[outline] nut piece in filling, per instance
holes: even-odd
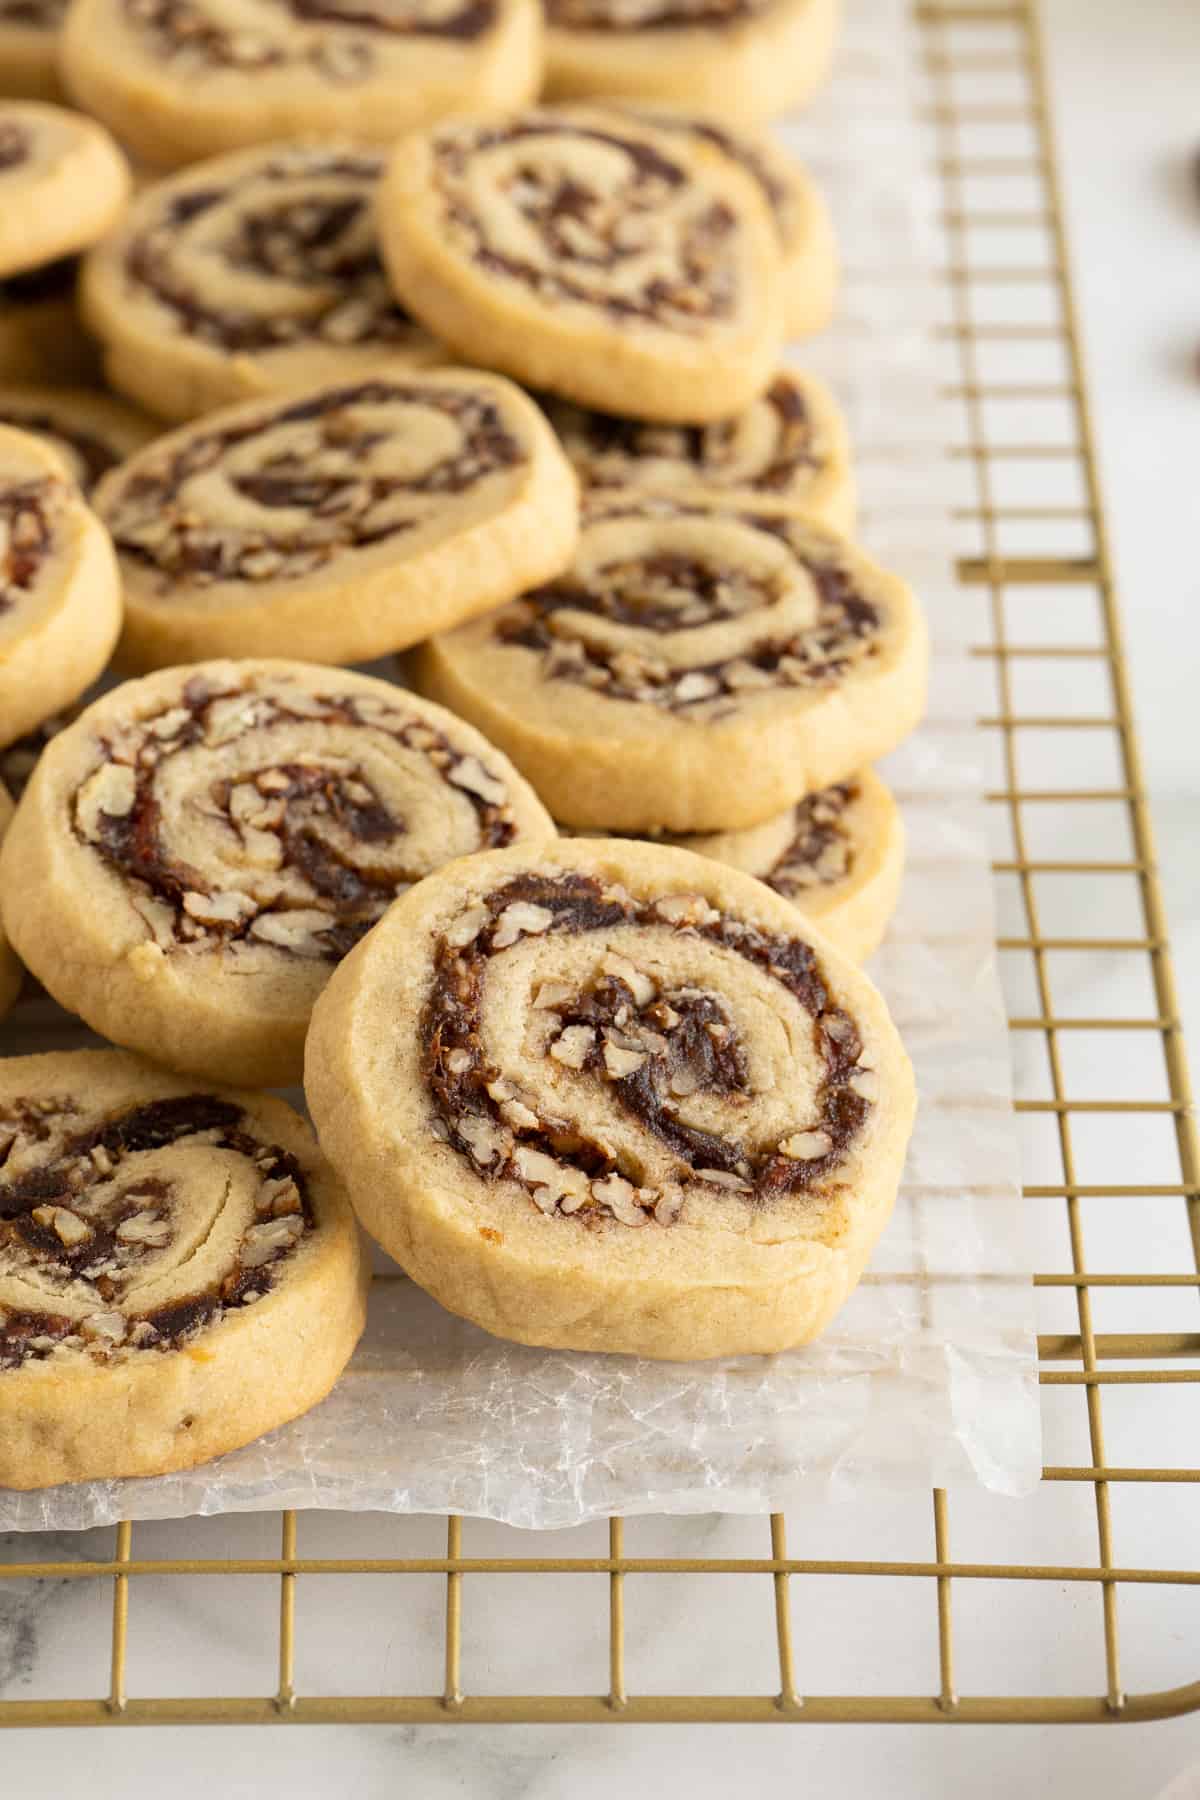
[[[547,0],[547,94],[554,99],[626,98],[633,102],[656,101],[711,114],[737,125],[755,125],[803,103],[824,83],[832,60],[840,9],[839,0]]]
[[[670,846],[562,839],[533,856],[519,848],[480,856],[441,871],[409,893],[338,969],[316,1008],[306,1050],[305,1091],[322,1141],[367,1229],[441,1303],[495,1333],[527,1343],[682,1359],[783,1349],[815,1337],[854,1287],[894,1203],[916,1103],[912,1071],[882,1000],[863,973],[799,920],[790,903],[747,875]]]
[[[378,219],[384,261],[401,302],[455,351],[577,402],[648,419],[691,422],[725,417],[751,402],[769,380],[784,334],[780,244],[760,187],[738,163],[698,136],[654,128],[626,112],[594,109],[538,109],[506,118],[461,118],[400,141],[380,189]]]
[[[151,420],[110,395],[87,388],[0,385],[0,424],[27,432],[47,442],[67,465],[83,495],[89,495],[102,476],[149,441],[158,429]]]
[[[370,379],[223,410],[157,440],[102,480],[95,501],[120,559],[126,609],[119,660],[141,670],[217,655],[294,655],[336,664],[379,657],[502,603],[531,583],[558,574],[570,558],[578,531],[576,480],[545,418],[528,398],[499,376],[457,368],[406,375],[382,370]]]
[[[111,383],[161,417],[182,421],[227,403],[332,381],[358,381],[384,367],[419,368],[450,360],[442,346],[395,303],[381,266],[372,214],[373,196],[387,158],[383,150],[337,140],[283,143],[215,158],[141,191],[119,227],[86,260],[82,286],[84,313],[105,346],[106,370]]]
[[[107,665],[120,628],[121,602],[117,570],[108,536],[84,502],[63,458],[37,437],[0,425],[0,744],[9,744],[39,724],[44,717],[70,704]]]
[[[545,409],[589,498],[657,496],[693,506],[804,516],[847,534],[854,528],[855,492],[846,421],[828,389],[816,377],[783,367],[760,396],[735,416],[703,425],[670,425],[590,411],[551,398]]]
[[[575,561],[568,573],[488,617],[424,643],[410,661],[417,686],[474,723],[511,756],[557,819],[577,829],[659,834],[726,831],[762,823],[810,793],[837,784],[896,746],[915,725],[923,709],[927,659],[924,619],[907,585],[879,569],[847,541],[803,519],[708,511],[616,494],[606,506],[589,508]]]
[[[403,131],[422,127],[447,114],[474,108],[502,110],[526,104],[537,94],[542,74],[543,30],[539,0],[73,0],[62,35],[62,80],[79,104],[117,129],[139,157],[160,168],[300,134],[324,137],[352,131],[360,140],[390,143]]]
[[[326,1396],[347,1362],[363,1328],[368,1275],[351,1209],[303,1120],[280,1099],[222,1089],[200,1089],[122,1053],[101,1051],[10,1058],[0,1067],[0,1485],[27,1489],[86,1479],[159,1474],[200,1464],[297,1416]]]
[[[0,0],[0,97],[56,102],[62,97],[56,67],[58,36],[66,10],[66,0]]]
[[[32,271],[59,258],[70,256],[98,241],[116,220],[127,198],[131,181],[126,160],[105,128],[67,109],[33,101],[0,100],[0,279]]]
[[[450,860],[495,847],[549,840],[554,827],[532,792],[507,761],[469,726],[385,681],[301,664],[252,662],[200,664],[132,682],[104,696],[53,738],[37,764],[0,857],[0,912],[21,957],[60,1002],[113,1040],[196,1075],[275,1087],[298,1079],[310,1010],[337,961],[369,931],[397,896]]]
[[[904,865],[904,829],[899,809],[889,789],[872,770],[865,770],[837,785],[808,796],[758,826],[716,834],[654,839],[669,842],[753,875],[792,902],[801,916],[817,925],[829,943],[858,963],[867,959],[880,944],[897,902]]]

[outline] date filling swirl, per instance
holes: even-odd
[[[399,689],[394,704],[359,693],[313,693],[284,683],[256,690],[195,675],[184,686],[178,704],[101,731],[102,761],[74,795],[73,829],[131,888],[131,901],[164,951],[274,952],[329,962],[345,955],[401,892],[452,857],[506,845],[517,835],[508,789],[501,779],[405,705]]]
[[[599,489],[630,487],[669,494],[700,486],[751,490],[766,496],[784,493],[823,465],[824,450],[801,392],[789,377],[779,377],[756,402],[735,417],[706,425],[668,425],[609,415],[551,402],[548,413],[578,474],[588,487]]]
[[[160,593],[168,597],[175,581],[201,585],[234,580],[249,584],[305,577],[321,571],[338,552],[367,548],[418,528],[446,507],[447,500],[506,476],[527,454],[507,428],[495,399],[482,392],[381,378],[280,405],[224,427],[195,431],[181,445],[142,455],[125,480],[118,475],[100,504],[119,551],[161,575]]]
[[[29,159],[33,147],[30,133],[20,124],[11,120],[0,119],[0,173],[22,165]],[[0,15],[0,24],[4,16]]]
[[[657,511],[608,512],[585,529],[575,563],[566,577],[528,594],[498,615],[494,629],[500,641],[541,652],[543,677],[582,685],[613,699],[637,702],[702,720],[720,715],[739,697],[772,690],[831,685],[872,655],[884,620],[879,608],[858,590],[850,565],[842,563],[837,540],[792,520],[711,515],[680,508]]]
[[[17,1099],[0,1110],[0,1370],[74,1351],[103,1361],[133,1351],[167,1351],[218,1320],[228,1310],[251,1305],[270,1291],[312,1220],[304,1173],[292,1154],[255,1136],[240,1106],[209,1094],[152,1100],[99,1118],[73,1097]]]
[[[556,298],[597,309],[611,317],[696,333],[735,315],[740,299],[735,254],[739,220],[729,203],[705,188],[665,147],[637,133],[546,113],[534,113],[506,123],[449,126],[432,136],[435,175],[451,238],[480,264],[535,291],[539,298]]]
[[[281,71],[305,68],[330,83],[352,85],[371,78],[381,54],[390,51],[393,62],[411,39],[478,40],[495,26],[498,11],[496,0],[242,0],[242,4],[222,5],[210,0],[124,0],[124,14],[162,59],[191,74],[205,70]]]
[[[630,1227],[671,1224],[689,1198],[715,1196],[757,1207],[789,1195],[827,1193],[879,1095],[878,1075],[866,1066],[856,1022],[830,998],[816,955],[801,939],[781,937],[713,909],[700,895],[679,893],[644,902],[587,874],[531,874],[511,880],[453,921],[436,948],[432,986],[421,1023],[424,1069],[435,1131],[486,1177],[513,1179],[544,1213],[575,1216],[592,1225],[611,1217]],[[789,1101],[797,1066],[805,1070],[810,1096],[805,1118],[789,1117]]]
[[[801,801],[793,808],[789,843],[760,879],[788,898],[795,898],[815,888],[830,886],[849,878],[855,865],[854,840],[847,828],[845,814],[859,798],[859,789],[851,782],[826,789]]]
[[[49,33],[57,30],[65,16],[67,0],[0,0],[0,28],[6,25],[26,27]]]
[[[36,478],[5,484],[0,481],[0,617],[32,597],[48,560],[53,555],[56,517],[63,509],[68,499],[67,484],[52,477]]]
[[[192,176],[165,193],[127,245],[124,267],[133,289],[148,292],[185,335],[229,351],[258,352],[311,342],[328,347],[434,345],[432,341],[392,299],[380,260],[372,217],[372,196],[386,159],[366,149],[332,150],[299,147],[274,151],[253,162],[240,157],[226,179],[218,167],[201,179]]]
[[[564,29],[609,32],[648,31],[693,27],[716,29],[733,26],[768,10],[774,0],[546,0],[547,17],[551,26]]]

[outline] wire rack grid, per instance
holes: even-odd
[[[1181,1031],[1098,489],[1051,137],[1035,0],[932,0],[914,7],[943,228],[947,399],[958,413],[960,592],[981,623],[976,654],[993,672],[996,711],[980,721],[995,756],[994,819],[1020,1120],[1042,1181],[1026,1185],[1026,1201],[1042,1221],[1041,1322],[1040,1375],[1049,1446],[1062,1440],[1055,1409],[1070,1406],[1080,1460],[1048,1464],[1037,1495],[1009,1506],[998,1540],[1014,1554],[955,1560],[949,1496],[934,1491],[926,1556],[908,1561],[872,1557],[867,1534],[852,1557],[789,1556],[784,1517],[758,1523],[762,1555],[630,1555],[620,1518],[599,1555],[468,1555],[461,1518],[446,1518],[444,1555],[302,1555],[296,1513],[281,1515],[277,1555],[137,1557],[132,1525],[118,1525],[110,1554],[28,1559],[15,1539],[0,1560],[0,1638],[7,1595],[69,1582],[111,1593],[106,1679],[93,1670],[90,1693],[0,1698],[0,1725],[343,1722],[1112,1722],[1156,1719],[1200,1709],[1200,1678],[1127,1687],[1121,1663],[1131,1600],[1149,1588],[1200,1599],[1200,1569],[1119,1560],[1114,1516],[1129,1493],[1144,1506],[1151,1488],[1194,1521],[1199,1466],[1171,1466],[1187,1436],[1157,1405],[1179,1397],[1195,1443],[1195,1383],[1200,1381],[1200,1174]],[[207,1576],[264,1578],[278,1588],[275,1691],[209,1695],[139,1693],[130,1679],[130,1597],[143,1583]],[[464,1678],[464,1592],[482,1577],[556,1576],[608,1585],[607,1686],[596,1693],[478,1693]],[[441,1692],[330,1693],[297,1679],[299,1585],[351,1578],[432,1577],[444,1589],[436,1613],[445,1661]],[[770,1679],[758,1693],[664,1693],[630,1679],[626,1606],[631,1592],[654,1576],[682,1576],[707,1586],[724,1575],[770,1587]],[[932,1640],[929,1691],[901,1692],[865,1679],[837,1695],[802,1683],[793,1614],[825,1577],[842,1593],[885,1579],[903,1588],[904,1629],[923,1616]],[[963,1620],[980,1591],[1017,1593],[1023,1617],[1037,1590],[1052,1601],[1037,1615],[1076,1657],[1055,1685],[1028,1678],[961,1693],[955,1667]],[[1029,1560],[1028,1549],[1048,1541],[1034,1515],[1063,1486],[1089,1499],[1088,1552],[1072,1561]],[[1109,1459],[1105,1411],[1132,1397],[1154,1428],[1138,1462]],[[1092,1267],[1113,1217],[1144,1219],[1142,1272],[1124,1266],[1125,1250]],[[1159,1128],[1149,1182],[1142,1149],[1132,1172],[1119,1151],[1131,1134]],[[1093,987],[1110,999],[1115,990],[1141,996],[1125,1017],[1087,1010]],[[1079,786],[1038,785],[1045,767],[1078,776]],[[1126,1535],[1154,1550],[1172,1540],[1145,1528]]]

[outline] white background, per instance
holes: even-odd
[[[1071,240],[1125,627],[1183,1000],[1193,1044],[1200,1042],[1200,563],[1195,540],[1200,508],[1200,144],[1200,0],[1043,0]],[[1150,1800],[1200,1752],[1200,1715],[1190,1719],[1130,1729],[812,1728],[355,1730],[12,1734],[4,1743],[4,1789],[46,1793],[82,1777],[88,1794],[140,1796],[163,1786],[179,1800],[285,1792],[298,1796],[472,1796],[474,1800],[614,1800],[660,1793],[695,1797],[776,1796],[981,1800],[1008,1794],[1069,1800]],[[1180,1489],[1180,1505],[1195,1508],[1194,1490]],[[1196,1461],[1193,1442],[1175,1460]],[[1193,1659],[1200,1677],[1200,1631]]]

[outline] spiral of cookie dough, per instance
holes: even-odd
[[[855,497],[847,428],[843,416],[825,386],[813,376],[782,368],[760,396],[735,416],[701,425],[674,425],[619,417],[550,400],[546,411],[586,491],[608,495],[627,489],[636,496],[653,495],[688,504],[806,516],[846,533],[854,527]]]
[[[807,100],[827,76],[834,51],[840,0],[546,0],[547,38],[546,94],[553,100],[626,99],[639,105],[650,101],[696,110],[742,125],[756,125]]]
[[[114,1052],[14,1059],[0,1074],[0,1423],[0,1483],[25,1487],[91,1474],[149,1472],[197,1461],[301,1411],[329,1386],[362,1328],[363,1299],[353,1225],[300,1120],[283,1103],[223,1092],[192,1092],[171,1077]],[[229,1392],[229,1418],[188,1406],[189,1381],[171,1375],[169,1353],[204,1343],[196,1364],[219,1364],[235,1336],[243,1356],[264,1353],[253,1384],[243,1366]],[[288,1371],[293,1394],[272,1387],[272,1360],[296,1362],[293,1330],[311,1336],[319,1290],[328,1283],[325,1338],[308,1349],[320,1371],[315,1382],[299,1367]],[[238,1425],[239,1399],[263,1384]],[[146,1412],[125,1410],[139,1393],[147,1398]],[[295,1307],[305,1298],[314,1311],[306,1323]]]
[[[455,119],[399,146],[380,191],[379,223],[385,263],[401,299],[459,352],[585,404],[613,407],[651,418],[718,417],[749,401],[765,384],[783,335],[778,246],[766,205],[752,177],[700,139],[660,131],[626,113],[596,109],[545,109],[507,118]]]
[[[395,303],[381,266],[372,214],[373,196],[387,159],[381,150],[335,141],[286,143],[215,158],[142,192],[117,231],[86,260],[81,288],[85,315],[106,346],[106,369],[113,384],[162,417],[181,421],[234,400],[368,374],[382,364],[422,368],[448,359],[440,344]]]
[[[159,439],[105,478],[95,498],[122,564],[127,615],[119,654],[128,667],[147,668],[217,655],[287,654],[334,662],[365,660],[398,650],[450,622],[476,614],[520,591],[530,569],[561,569],[577,534],[575,479],[542,415],[524,395],[498,376],[464,369],[404,375],[391,374],[224,410]]]
[[[155,428],[150,420],[105,393],[68,387],[0,385],[0,424],[32,434],[48,443],[66,464],[81,492],[88,496],[102,476],[154,436]]]
[[[362,141],[384,142],[469,106],[497,109],[528,103],[537,91],[541,70],[542,23],[537,0],[75,0],[68,13],[61,46],[62,79],[80,106],[112,123],[137,154],[156,167],[175,167],[216,153],[306,133],[327,137],[351,131]]]
[[[0,100],[0,277],[19,275],[77,253],[99,240],[116,220],[128,197],[131,173],[116,140],[100,125],[64,107],[31,100]]]
[[[715,831],[757,824],[804,795],[838,781],[897,745],[920,717],[928,652],[923,621],[910,591],[837,536],[802,518],[730,513],[617,495],[588,509],[575,560],[565,575],[494,614],[422,644],[411,662],[420,689],[478,724],[521,767],[557,819],[580,828],[641,833]]]
[[[880,1222],[866,1196],[872,1179],[894,1185],[911,1107],[911,1077],[877,996],[822,940],[810,941],[787,905],[750,880],[680,850],[591,840],[559,843],[539,859],[506,852],[432,880],[343,969],[315,1017],[305,1080],[316,1120],[336,1165],[359,1134],[368,1151],[350,1188],[366,1224],[421,1282],[490,1328],[533,1341],[664,1354],[702,1354],[748,1346],[699,1331],[699,1343],[658,1343],[653,1315],[603,1325],[599,1314],[626,1279],[661,1274],[677,1255],[679,1276],[736,1284],[747,1247],[772,1242],[810,1245],[842,1229],[848,1194],[863,1204],[872,1240]],[[473,1250],[497,1232],[519,1260],[522,1246],[596,1279],[596,1314],[589,1314],[582,1285],[567,1297],[578,1317],[543,1331],[536,1309],[524,1317],[511,1296],[476,1294],[473,1311],[438,1260],[452,1255],[437,1208],[474,1218]],[[420,994],[418,1028],[394,1065],[395,1094],[386,1118],[372,1110],[379,1083],[368,1073],[354,1105],[337,1116],[335,1094],[358,1047],[396,1034],[401,1012]],[[398,1175],[374,1193],[370,1151],[399,1156]],[[780,1328],[764,1308],[764,1336]]]
[[[47,715],[72,702],[107,665],[121,624],[121,596],[111,543],[82,498],[61,455],[33,435],[0,425],[0,745],[23,736]]]
[[[453,858],[553,832],[546,814],[511,766],[467,726],[388,683],[295,663],[211,663],[147,678],[105,696],[51,741],[32,776],[13,841],[0,861],[0,900],[13,937],[55,996],[114,1039],[179,1068],[273,1086],[296,1078],[309,1011],[330,970],[408,887]],[[77,947],[66,972],[55,947],[69,935]]]
[[[762,194],[774,224],[783,258],[782,278],[786,289],[786,314],[789,336],[804,336],[824,329],[833,317],[838,282],[839,256],[832,220],[821,191],[804,166],[797,161],[766,131],[740,130],[708,114],[699,114],[687,108],[635,106],[632,110],[659,129],[682,134],[712,146],[744,170]]]
[[[806,796],[757,826],[710,834],[674,835],[654,834],[648,841],[670,843],[750,874],[793,903],[798,913],[819,928],[830,944],[859,963],[878,947],[896,905],[903,873],[905,838],[902,816],[892,793],[872,770],[863,770],[841,783]]]

